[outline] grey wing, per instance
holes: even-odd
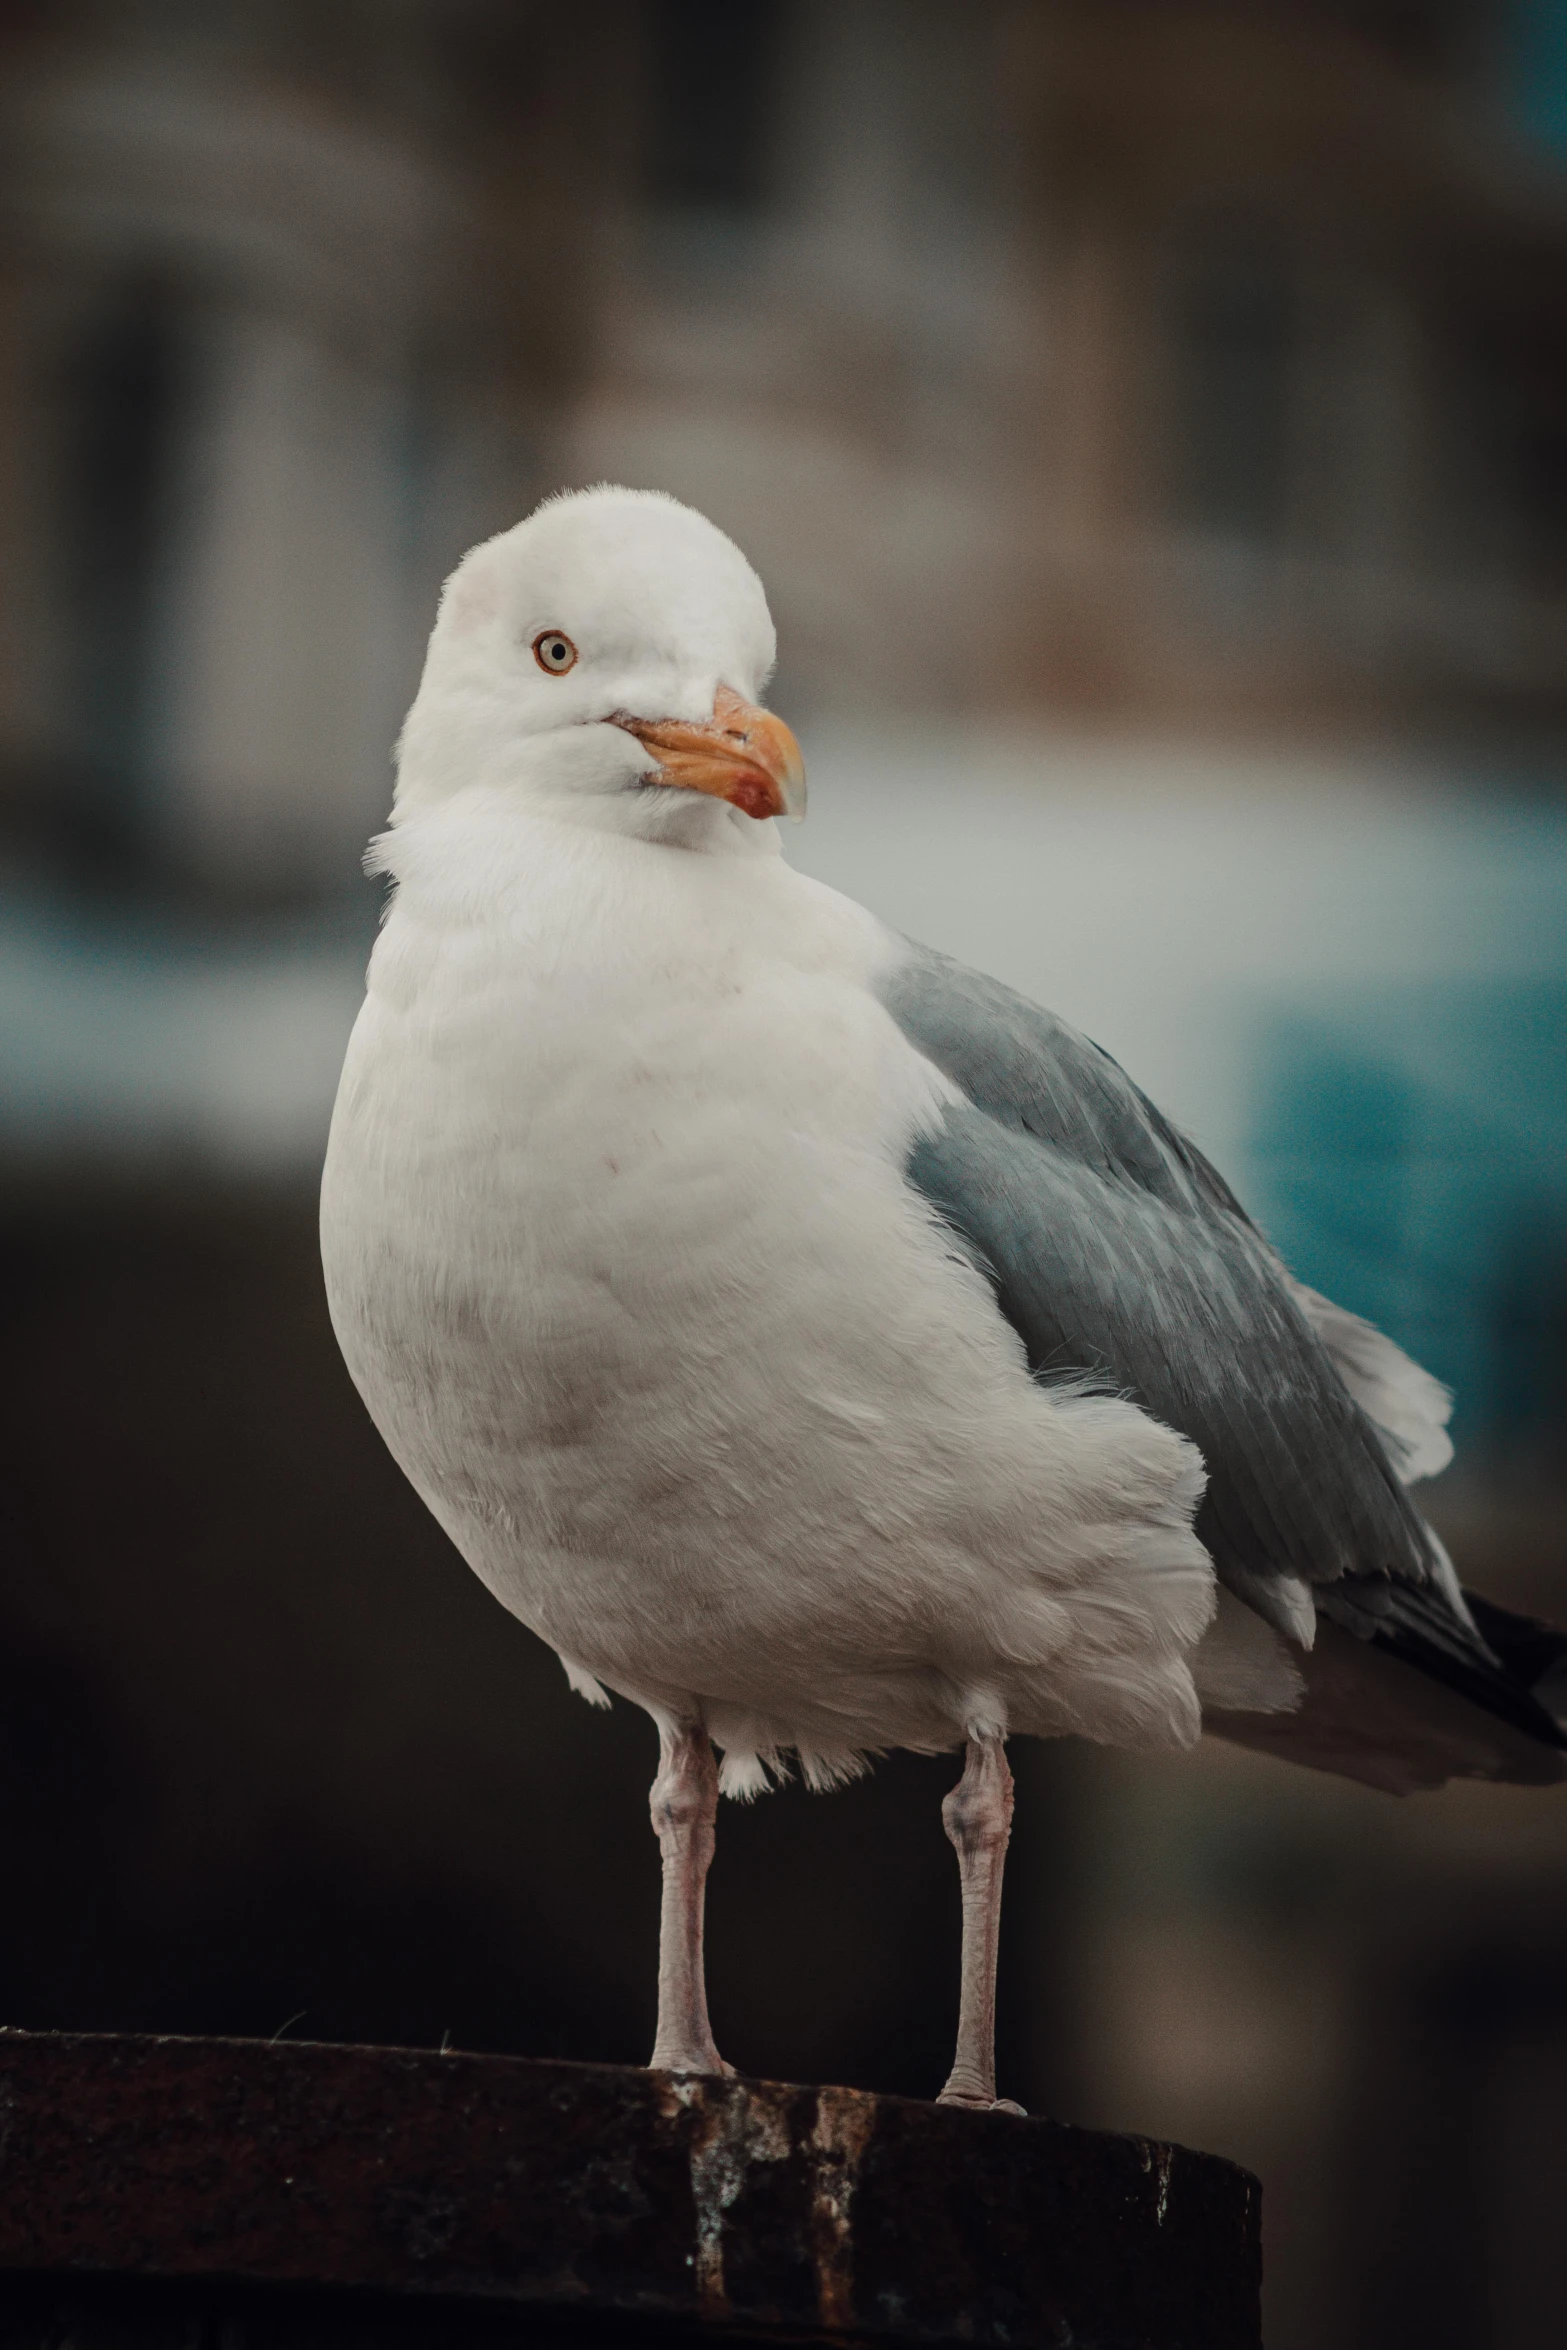
[[[1401,1478],[1442,1460],[1443,1391],[1378,1333],[1296,1284],[1215,1170],[1098,1047],[1057,1017],[931,950],[913,946],[879,991],[906,1036],[964,1095],[914,1148],[907,1176],[987,1274],[1037,1376],[1086,1375],[1106,1381],[1199,1445],[1210,1478],[1197,1523],[1223,1584],[1297,1644],[1310,1646],[1318,1607],[1362,1639],[1378,1639],[1539,1736],[1558,1733],[1479,1634],[1442,1547],[1411,1504]]]

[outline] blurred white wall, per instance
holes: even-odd
[[[1353,1014],[1382,1054],[1446,1083],[1420,1009],[1452,981],[1524,982],[1558,975],[1567,920],[1567,808],[1496,785],[1482,797],[1414,758],[1357,761],[1054,734],[820,723],[806,729],[812,813],[783,840],[792,863],[867,903],[889,923],[990,971],[1069,1017],[1105,1046],[1247,1191],[1255,1088],[1272,1029],[1291,1014]],[[89,1102],[101,1144],[161,1131],[169,1144],[235,1162],[312,1167],[322,1149],[339,1056],[357,998],[367,933],[309,925],[181,950],[144,927],[95,925],[37,902],[3,932],[13,1015],[0,1038],[0,1139],[9,1152],[57,1148]]]

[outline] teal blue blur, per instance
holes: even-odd
[[[1538,143],[1567,158],[1567,0],[1513,0],[1515,26],[1511,76],[1513,101],[1526,129]]]
[[[1435,984],[1283,1016],[1264,1042],[1257,1078],[1252,1187],[1262,1219],[1300,1277],[1382,1326],[1456,1391],[1454,1430],[1461,1448],[1503,1465],[1561,1476],[1567,1451],[1567,975],[1553,981]]]

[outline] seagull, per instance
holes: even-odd
[[[1376,1329],[1295,1281],[1216,1171],[1104,1052],[1052,1013],[917,943],[784,861],[776,818],[804,815],[804,761],[791,729],[760,705],[776,645],[762,584],[728,536],[669,496],[606,486],[558,497],[467,555],[447,583],[398,755],[394,811],[367,861],[393,884],[341,1078],[323,1175],[321,1234],[329,1307],[346,1365],[393,1456],[469,1565],[596,1705],[619,1693],[652,1716],[661,1745],[650,1805],[663,1865],[655,2069],[724,2072],[708,2019],[702,1917],[720,1793],[748,1799],[793,1769],[815,1790],[844,1781],[889,1747],[964,1753],[942,1816],[960,1868],[962,1947],[957,2046],[944,2102],[1021,2111],[996,2095],[994,1989],[1016,1734],[1179,1751],[1208,1731],[1401,1793],[1463,1775],[1547,1783],[1567,1761],[1567,1639],[1465,1592],[1407,1489],[1449,1460],[1447,1392]]]

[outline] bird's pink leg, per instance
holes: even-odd
[[[962,1900],[962,1949],[959,2023],[954,2065],[938,2101],[972,2107],[1022,2112],[1022,2107],[996,2097],[995,2044],[996,1985],[1003,1870],[1014,1800],[1013,1781],[1001,1737],[992,1733],[969,1737],[963,1777],[942,1804],[943,1823],[958,1855]]]
[[[657,2034],[650,2066],[655,2069],[712,2074],[728,2072],[714,2045],[707,2009],[704,1967],[705,1881],[714,1850],[719,1771],[711,1742],[700,1724],[681,1724],[671,1730],[660,1729],[660,1764],[650,1797],[652,1823],[659,1840],[663,1863]]]

